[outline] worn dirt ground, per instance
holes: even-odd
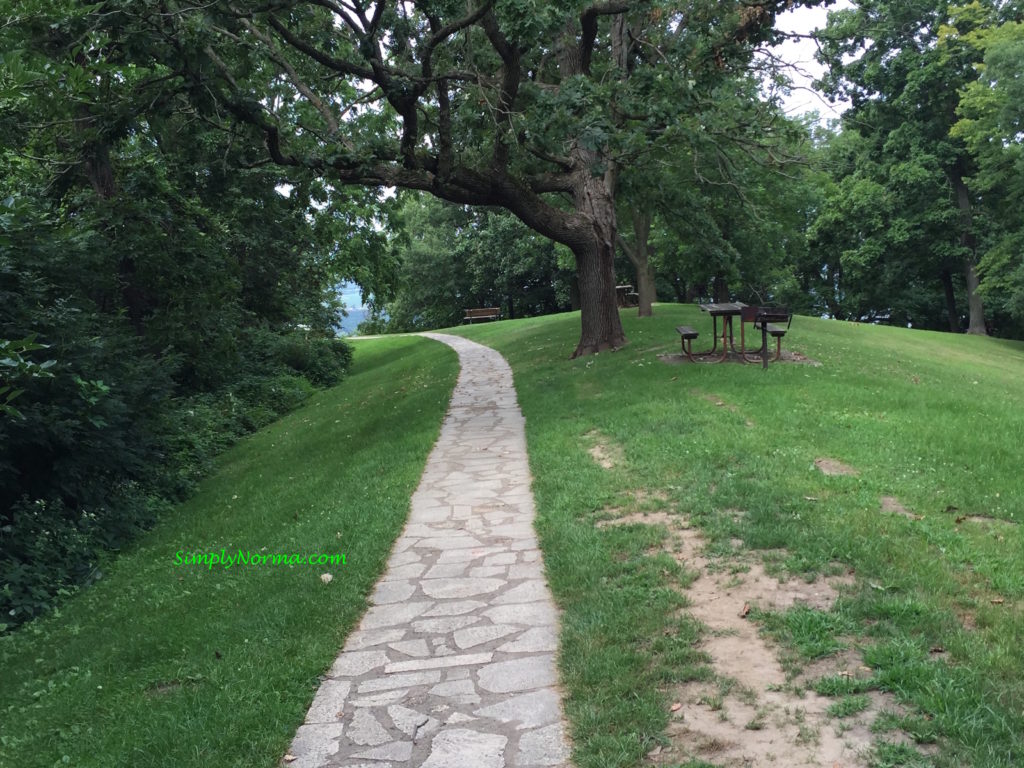
[[[813,680],[826,676],[870,677],[871,671],[862,664],[859,653],[852,649],[813,663],[797,674],[787,674],[772,643],[763,637],[751,614],[755,610],[783,610],[801,605],[820,610],[829,610],[844,587],[854,582],[849,574],[808,583],[793,579],[781,582],[766,572],[759,555],[742,550],[742,542],[735,540],[733,555],[712,560],[704,556],[704,540],[684,517],[671,511],[631,512],[623,509],[621,515],[598,522],[599,527],[640,524],[665,526],[669,531],[666,547],[687,570],[698,576],[684,592],[691,603],[686,610],[707,627],[701,647],[712,659],[714,681],[682,685],[669,692],[672,703],[668,733],[669,745],[654,749],[647,758],[650,765],[677,765],[694,759],[729,768],[778,768],[782,766],[812,766],[816,768],[864,768],[877,739],[910,743],[909,737],[899,733],[875,734],[870,727],[879,713],[902,711],[892,696],[871,692],[863,712],[837,719],[827,711],[837,701],[806,688]]]

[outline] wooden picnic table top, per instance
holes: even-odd
[[[700,304],[699,308],[713,316],[732,315],[739,315],[747,305],[741,302],[731,302],[729,303],[716,303]]]

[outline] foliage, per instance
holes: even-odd
[[[1016,4],[982,0],[962,4],[934,0],[916,3],[863,3],[830,13],[828,27],[820,33],[821,59],[829,68],[821,83],[831,95],[847,97],[852,103],[842,120],[844,133],[857,133],[861,140],[835,139],[824,152],[833,180],[821,215],[810,233],[828,301],[839,307],[838,316],[869,318],[880,316],[922,327],[1019,336],[1021,329],[1018,301],[1019,271],[1013,254],[1019,245],[1020,209],[1012,201],[1019,174],[1012,171],[1019,130],[1011,116],[1019,100],[1014,83],[1021,59]]]
[[[979,78],[965,87],[958,109],[959,119],[952,129],[953,135],[962,138],[977,160],[977,171],[968,181],[971,190],[983,201],[986,213],[985,253],[981,261],[982,287],[987,297],[1016,321],[1018,330],[1024,325],[1024,263],[1019,256],[1024,249],[1024,221],[1020,214],[1024,200],[1024,144],[1021,137],[1024,124],[1024,95],[1019,74],[1024,63],[1024,25],[1017,20],[975,27],[970,33],[971,40],[983,54],[983,60],[977,64]],[[949,34],[959,34],[959,29],[951,28]]]
[[[25,354],[48,348],[35,342],[35,335],[18,340],[0,339],[0,402],[0,416],[15,417],[21,418],[20,412],[10,403],[25,391],[16,387],[18,381],[24,378],[43,378],[52,376],[48,369],[54,365],[55,361],[49,360],[38,363],[24,357]]]
[[[367,286],[386,285],[388,249],[379,229],[388,209],[369,192],[341,193],[305,174],[241,165],[237,137],[214,126],[177,94],[164,89],[167,73],[130,65],[131,44],[111,44],[125,30],[99,25],[96,6],[26,3],[6,10],[0,40],[5,51],[0,77],[0,336],[4,372],[0,426],[0,606],[5,625],[42,613],[54,596],[94,577],[105,552],[122,549],[172,501],[189,493],[220,449],[304,401],[314,387],[337,383],[348,364],[351,352],[331,335],[338,313],[330,288],[341,279],[359,277]]]
[[[197,116],[237,138],[241,163],[251,166],[269,161],[292,173],[312,172],[336,184],[420,190],[454,203],[505,208],[533,230],[571,249],[578,269],[582,329],[576,355],[621,346],[625,341],[614,305],[615,190],[620,169],[642,158],[668,155],[695,140],[702,126],[697,116],[715,102],[734,69],[750,62],[755,46],[771,37],[775,13],[793,4],[779,0],[757,4],[693,0],[683,5],[647,0],[616,3],[484,2],[477,4],[422,2],[341,5],[314,0],[267,6],[238,5],[224,0],[184,0],[171,13],[152,3],[106,1],[92,7],[70,2],[77,12],[71,21],[47,12],[34,0],[29,5],[42,13],[39,22],[88,41],[80,53],[92,71],[130,69],[127,81],[159,103],[185,100]]]
[[[567,253],[560,259],[557,245],[535,234],[508,213],[492,209],[479,210],[445,203],[432,198],[405,195],[400,215],[391,220],[400,223],[401,233],[394,247],[401,265],[395,294],[384,301],[377,299],[372,317],[360,327],[365,332],[401,332],[433,329],[457,325],[463,321],[464,309],[499,306],[506,318],[547,314],[569,307],[571,272],[559,265],[572,257]]]

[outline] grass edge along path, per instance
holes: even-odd
[[[878,728],[897,727],[935,755],[888,745],[880,731],[871,766],[1010,768],[1024,764],[1024,536],[1019,523],[1024,486],[1017,459],[1024,434],[1024,344],[1004,341],[796,317],[785,345],[821,362],[822,366],[665,365],[657,355],[679,353],[675,325],[691,324],[710,337],[710,321],[693,306],[661,305],[650,320],[622,312],[629,345],[620,351],[570,361],[579,314],[479,325],[451,330],[502,351],[511,365],[527,429],[538,528],[551,588],[564,612],[560,663],[578,768],[614,768],[646,764],[645,754],[665,741],[670,705],[685,682],[716,679],[699,650],[702,628],[685,614],[685,589],[692,576],[663,550],[668,531],[655,525],[597,527],[598,521],[647,510],[681,516],[700,528],[711,556],[727,566],[736,542],[782,577],[812,579],[818,575],[853,570],[857,579],[827,614],[802,609],[778,614],[763,623],[793,665],[808,663],[803,625],[810,627],[814,647],[858,649],[872,675],[862,687],[894,693],[907,710],[876,721]],[[857,476],[825,476],[814,464],[821,457],[839,460],[860,471]],[[882,497],[898,498],[904,513],[883,509]],[[681,766],[707,765],[695,757]]]
[[[364,611],[368,596],[408,515],[410,499],[441,426],[458,371],[457,355],[445,345],[415,337],[356,342],[353,369],[341,385],[311,398],[302,408],[239,443],[219,459],[217,470],[188,501],[112,564],[102,580],[68,600],[59,610],[0,639],[0,765],[37,766],[276,766],[300,724],[325,670]],[[267,553],[345,553],[346,565],[205,567],[174,564],[175,552],[219,552],[222,548]],[[328,584],[320,576],[327,571],[334,577]]]

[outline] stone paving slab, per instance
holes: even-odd
[[[332,666],[290,748],[290,768],[569,768],[569,749],[557,681],[556,655],[558,615],[548,588],[533,526],[534,513],[522,415],[517,403],[509,366],[495,350],[458,337],[432,333],[424,335],[447,344],[458,352],[461,369],[448,412],[413,499],[409,519],[370,601],[369,609]]]

